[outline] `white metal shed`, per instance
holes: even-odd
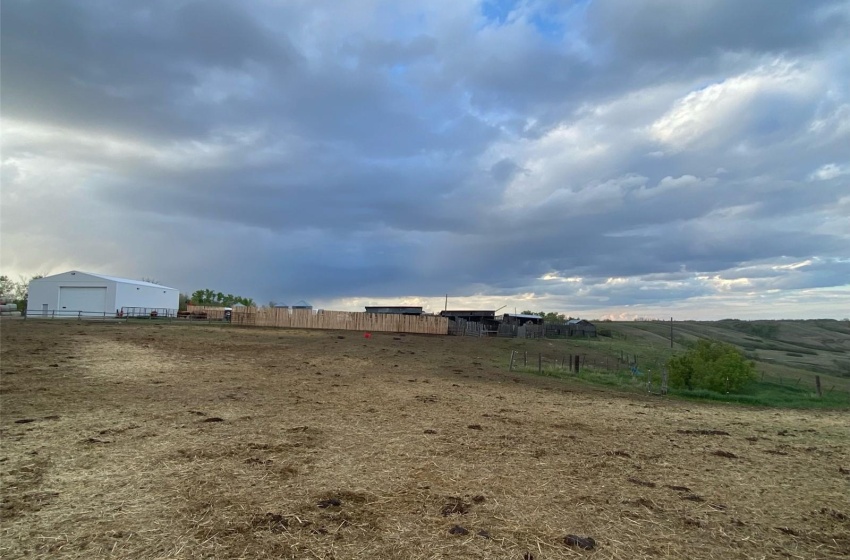
[[[77,271],[71,271],[63,273],[32,280],[29,285],[27,307],[27,315],[31,317],[78,316],[110,315],[119,313],[148,314],[155,309],[158,315],[175,315],[179,305],[179,290],[148,282]]]

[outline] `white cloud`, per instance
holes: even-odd
[[[635,192],[635,196],[641,198],[645,198],[661,196],[676,191],[683,191],[695,189],[702,187],[710,187],[718,182],[715,178],[701,179],[691,175],[684,175],[676,178],[669,176],[665,177],[654,187],[650,188],[642,187]]]
[[[834,179],[846,175],[850,174],[850,164],[844,165],[839,165],[834,163],[830,163],[822,166],[810,175],[810,180],[814,180],[825,181]]]
[[[651,125],[649,131],[652,138],[674,150],[684,150],[695,144],[709,142],[714,143],[726,141],[738,135],[744,123],[748,122],[748,113],[769,96],[785,96],[795,98],[807,98],[817,94],[820,86],[820,79],[817,68],[803,68],[780,59],[768,65],[761,66],[752,71],[728,78],[720,82],[692,92],[675,102],[671,108]]]

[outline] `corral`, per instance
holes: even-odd
[[[4,558],[497,558],[537,560],[556,558],[846,558],[850,552],[850,431],[846,412],[787,411],[704,404],[619,394],[566,381],[506,372],[505,356],[513,349],[541,350],[568,342],[403,335],[347,332],[151,324],[3,321],[2,334],[2,455],[0,459],[3,492],[0,552]],[[594,537],[597,547],[590,553],[563,542],[566,534]]]

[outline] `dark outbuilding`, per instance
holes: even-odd
[[[423,308],[420,306],[366,306],[365,308],[367,313],[390,314],[413,315],[423,315]]]

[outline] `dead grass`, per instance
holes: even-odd
[[[553,379],[506,374],[489,365],[487,345],[504,342],[437,337],[298,331],[225,329],[172,326],[17,321],[2,323],[0,407],[2,497],[0,551],[4,558],[524,558],[814,558],[845,558],[850,552],[847,492],[850,476],[850,436],[846,413],[765,410],[666,401],[568,385]],[[564,544],[566,534],[593,537],[597,547],[591,552]]]

